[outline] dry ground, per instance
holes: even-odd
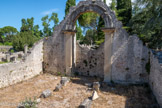
[[[159,108],[157,105],[155,100],[152,94],[148,88],[149,87],[143,86],[134,86],[136,85],[128,86],[116,85],[114,86],[107,86],[101,89],[99,93],[99,98],[92,103],[92,108]],[[40,96],[41,92],[49,88],[52,92],[53,91],[55,87],[60,81],[60,77],[58,77],[51,75],[47,74],[43,74],[32,79],[19,83],[15,85],[0,89],[0,108],[16,108],[17,104],[26,99],[27,98],[31,97],[32,98],[36,97],[38,98]],[[97,80],[93,78],[83,77],[80,77],[76,78],[72,78],[70,83],[67,84],[61,91],[57,92],[53,92],[51,97],[45,99],[41,99],[41,102],[38,104],[38,108],[77,108],[82,101],[87,98],[91,96],[92,92],[92,91],[87,89],[89,88],[83,84],[95,81]]]

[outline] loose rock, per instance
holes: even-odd
[[[90,87],[92,87],[92,83],[85,83],[85,86]]]
[[[54,91],[58,91],[62,89],[62,85],[61,84],[57,84],[56,89],[55,87]]]
[[[39,98],[35,101],[38,103],[42,102],[41,101],[41,99]]]
[[[93,101],[89,99],[86,99],[80,104],[79,108],[90,108],[92,102]]]
[[[67,84],[70,80],[68,77],[62,77],[60,83],[63,85],[61,86],[66,86]]]
[[[98,82],[94,82],[93,85],[93,89],[98,92],[100,87],[100,83]]]
[[[24,106],[20,104],[20,105],[17,106],[17,108],[26,108]]]
[[[47,90],[43,91],[40,97],[41,98],[46,98],[52,95],[52,94],[51,90]]]
[[[92,96],[92,100],[95,100],[99,97],[96,91],[94,89]]]

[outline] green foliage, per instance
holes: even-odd
[[[69,12],[70,7],[71,7],[76,5],[76,1],[74,0],[67,0],[66,5],[65,11],[65,15],[67,15]]]
[[[20,33],[16,34],[18,35],[13,36],[13,40],[12,42],[13,48],[17,51],[22,51],[24,50],[24,46],[27,45],[30,47],[32,47],[34,43],[40,39],[41,37],[41,31],[39,31],[39,27],[38,25],[34,25],[34,18],[32,17],[33,18],[22,19],[21,22],[22,20],[22,24],[21,28]]]
[[[0,43],[2,43],[4,45],[12,45],[13,37],[15,35],[18,33],[17,29],[13,27],[9,26],[4,26],[6,27],[0,28]]]
[[[13,44],[13,48],[17,51],[23,51],[24,50],[24,46],[27,45],[30,47],[32,47],[35,42],[39,40],[39,38],[38,38],[34,35],[33,35],[31,31],[27,32],[20,32],[18,35],[14,36]]]
[[[44,27],[43,30],[43,35],[46,36],[51,36],[54,29],[57,24],[58,26],[59,19],[58,18],[58,14],[56,13],[52,13],[51,17],[50,17],[47,15],[43,17],[42,16],[41,22],[42,20],[42,26]],[[50,22],[53,21],[54,25],[51,29],[50,27]]]
[[[9,63],[7,61],[5,62],[0,62],[0,64]]]
[[[76,31],[77,29],[76,38],[78,40],[83,41],[83,37],[84,39],[82,32],[82,30],[80,26],[76,25]]]
[[[132,16],[132,7],[131,0],[117,0],[117,10],[118,20],[122,21],[123,25],[126,26],[127,26],[128,23]]]
[[[112,0],[112,1],[110,5],[111,10],[115,11],[116,16],[117,15],[116,2],[116,0]]]
[[[89,12],[88,13],[84,13],[81,15],[80,15],[78,19],[79,25],[85,28],[89,28],[92,29],[96,28],[97,24],[97,23],[99,16],[97,13]],[[85,24],[85,22],[86,22],[86,23]]]
[[[14,50],[12,49],[11,48],[10,53],[14,53]]]
[[[162,1],[160,0],[136,0],[134,4],[133,12],[133,16],[129,23],[129,25],[131,28],[131,34],[138,34],[141,40],[143,40],[144,43],[148,45],[148,47],[152,48],[153,49],[162,48],[162,42],[161,44],[162,38],[162,5]]]
[[[25,101],[22,102],[22,105],[26,108],[37,108],[37,106],[35,106],[39,103],[37,103],[35,97],[33,101],[31,98],[26,98]]]
[[[61,76],[61,72],[57,72],[57,75],[60,76]]]
[[[97,37],[95,41],[97,45],[100,45],[103,41],[104,43],[105,36],[104,32],[100,29],[104,27],[104,20],[103,20],[101,16],[99,19],[99,20],[97,28]]]

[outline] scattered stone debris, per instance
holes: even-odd
[[[89,99],[85,99],[80,105],[79,108],[90,108],[91,106],[92,100],[88,98]]]
[[[44,91],[43,91],[41,95],[40,94],[40,98],[46,98],[52,95],[51,89],[50,91],[49,89]]]
[[[92,87],[92,83],[85,83],[85,86],[90,87]]]
[[[93,90],[97,91],[98,92],[100,88],[100,83],[98,82],[93,82]]]
[[[18,108],[25,108],[24,105],[21,104],[16,107]]]
[[[66,86],[67,84],[70,80],[68,77],[62,77],[60,83],[63,85],[61,86]]]
[[[62,89],[62,84],[58,83],[60,84],[56,84],[58,85],[55,87],[54,91],[58,91]]]
[[[99,97],[96,91],[94,89],[92,96],[92,100],[95,100]]]
[[[41,99],[39,98],[35,101],[38,103],[42,102],[41,101]]]

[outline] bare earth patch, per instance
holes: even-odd
[[[93,101],[92,106],[92,108],[159,108],[152,94],[148,88],[149,87],[143,86],[134,86],[136,85],[128,86],[117,85],[113,86],[109,86],[102,88],[98,94],[99,98]],[[47,89],[49,89],[52,91],[54,90],[56,85],[60,82],[60,77],[58,77],[48,74],[44,74],[38,76],[34,78],[14,85],[4,88],[0,89],[0,108],[15,108],[18,104],[19,103],[25,100],[25,98],[30,98],[28,97],[34,98],[34,97],[38,98],[42,92],[43,91]],[[57,92],[53,92],[51,97],[45,99],[41,99],[41,102],[38,104],[38,108],[77,108],[83,100],[91,96],[93,91],[92,90],[88,90],[88,87],[83,84],[87,83],[91,83],[95,81],[97,81],[98,80],[93,78],[87,77],[79,77],[75,78],[72,78],[70,83],[69,83],[59,91]]]

